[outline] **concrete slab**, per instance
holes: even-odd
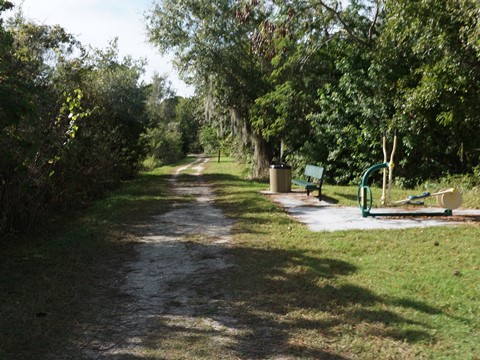
[[[480,210],[457,209],[453,211],[454,216],[449,217],[445,216],[417,216],[406,217],[404,216],[380,216],[363,218],[359,207],[349,207],[333,205],[305,195],[296,193],[286,193],[284,194],[277,194],[269,197],[279,204],[294,218],[300,222],[306,224],[311,231],[367,230],[378,229],[394,229],[417,228],[436,226],[450,226],[464,223],[469,220],[460,219],[458,215],[469,217],[470,221],[474,218],[475,222],[480,219]],[[384,208],[372,209],[371,214],[375,213],[386,212],[394,214],[397,212],[430,212],[435,214],[443,213],[444,209],[431,207],[433,208],[423,208],[416,210],[407,210],[399,208]]]

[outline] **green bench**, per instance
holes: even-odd
[[[319,166],[311,165],[306,165],[304,174],[307,178],[307,180],[296,179],[292,179],[292,183],[301,187],[305,187],[308,196],[313,190],[318,190],[319,194],[318,196],[319,200],[322,200],[322,194],[321,190],[323,181],[324,168]]]

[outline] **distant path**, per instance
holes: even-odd
[[[210,285],[211,280],[222,275],[222,271],[231,266],[230,262],[223,252],[228,243],[232,224],[214,204],[214,195],[209,185],[204,182],[201,175],[208,158],[199,158],[189,165],[179,168],[171,180],[171,188],[175,196],[193,198],[189,201],[175,204],[171,211],[153,218],[151,223],[141,230],[136,247],[137,257],[126,265],[127,272],[124,283],[120,285],[123,300],[111,314],[103,314],[98,323],[85,330],[83,342],[84,356],[93,359],[112,359],[139,358],[152,352],[152,346],[149,342],[156,333],[167,332],[169,328],[187,328],[200,331],[216,328],[216,341],[224,341],[237,330],[225,326],[226,319],[216,320],[210,317],[199,316],[215,305],[215,299],[223,297]],[[193,180],[181,181],[182,172],[194,170]]]

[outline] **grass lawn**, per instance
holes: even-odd
[[[127,231],[131,225],[140,224],[150,215],[163,213],[168,210],[172,201],[183,201],[166,196],[166,184],[173,167],[164,167],[151,172],[141,174],[137,179],[125,183],[116,191],[84,211],[68,214],[69,218],[54,219],[36,233],[28,236],[12,236],[0,239],[0,359],[51,359],[64,358],[50,354],[62,351],[77,339],[72,336],[78,323],[90,322],[99,314],[104,312],[110,305],[109,298],[118,296],[115,286],[119,280],[118,273],[125,261],[133,256],[133,235]],[[78,355],[66,358],[82,358]],[[186,158],[185,163],[192,162]]]
[[[249,336],[240,340],[239,349],[245,348],[245,357],[267,358],[279,352],[300,358],[423,359],[476,359],[480,351],[479,339],[480,247],[479,227],[470,225],[451,227],[382,231],[348,231],[329,233],[312,233],[305,226],[291,220],[282,210],[260,195],[258,191],[268,189],[268,184],[242,181],[235,163],[227,159],[220,163],[211,162],[208,173],[219,197],[217,202],[228,216],[236,220],[234,228],[234,245],[230,251],[234,254],[238,265],[229,275],[225,283],[233,292],[230,309],[240,315],[251,330]],[[356,187],[336,187],[325,185],[324,194],[342,204],[355,204]]]
[[[231,358],[250,359],[286,358],[309,359],[479,359],[480,305],[478,298],[480,291],[480,229],[474,225],[386,231],[345,231],[329,233],[314,233],[289,218],[283,210],[258,192],[267,188],[268,184],[242,179],[240,166],[230,159],[224,159],[219,163],[212,159],[208,164],[204,177],[215,187],[216,203],[234,223],[231,243],[225,248],[236,265],[225,272],[223,279],[215,279],[218,288],[224,295],[216,300],[210,317],[220,319],[223,315],[236,319],[235,327],[243,330],[229,343],[210,345],[209,333],[192,336],[160,338],[151,348],[175,349],[175,354],[164,358],[191,359]],[[54,222],[34,236],[2,239],[0,257],[0,359],[47,359],[76,340],[71,337],[78,323],[92,320],[109,306],[109,299],[117,296],[115,286],[119,270],[133,255],[133,234],[127,230],[133,225],[140,225],[150,215],[168,211],[173,204],[192,199],[173,198],[168,191],[168,177],[174,167],[164,167],[141,175],[87,210],[63,222]],[[342,204],[355,204],[356,187],[336,187],[324,185],[324,194]],[[467,203],[479,207],[474,193],[465,195]],[[160,358],[153,352],[146,359]],[[399,198],[410,193],[398,193]]]

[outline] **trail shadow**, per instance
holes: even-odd
[[[148,348],[157,349],[163,345],[166,352],[171,348],[190,347],[192,351],[188,354],[193,358],[200,358],[205,351],[210,351],[212,358],[223,358],[258,359],[299,356],[320,359],[346,359],[329,349],[297,343],[294,338],[302,331],[316,331],[319,335],[328,333],[335,327],[339,325],[339,321],[333,317],[320,320],[313,320],[300,317],[289,320],[281,319],[293,311],[332,311],[332,305],[338,308],[360,300],[369,304],[377,300],[360,289],[345,287],[336,288],[330,285],[320,286],[316,283],[320,280],[329,280],[355,272],[356,268],[350,264],[336,259],[320,258],[309,256],[300,251],[274,250],[270,251],[240,247],[228,247],[194,244],[201,252],[221,252],[242,262],[249,260],[247,266],[236,267],[203,278],[196,291],[194,310],[187,311],[180,302],[172,303],[151,325],[152,335],[146,343]],[[293,266],[305,267],[309,270],[293,275],[286,270]],[[172,318],[189,314],[183,326]],[[204,327],[200,325],[206,319],[217,325]]]
[[[338,342],[339,328],[346,326],[352,328],[366,326],[371,336],[405,343],[434,342],[434,338],[420,321],[403,317],[385,308],[392,305],[410,308],[419,312],[436,315],[443,312],[422,302],[406,299],[385,299],[365,288],[348,283],[344,280],[357,272],[356,265],[340,260],[324,257],[319,253],[298,250],[264,249],[192,242],[184,242],[185,249],[196,254],[191,260],[197,261],[213,256],[234,260],[236,265],[229,268],[215,269],[203,267],[176,277],[166,284],[164,293],[152,294],[152,299],[163,297],[168,300],[150,303],[149,308],[137,307],[134,314],[130,304],[137,300],[130,294],[122,294],[119,284],[111,284],[108,291],[95,300],[105,304],[103,313],[92,314],[79,324],[83,338],[78,338],[78,331],[72,333],[70,344],[72,353],[89,355],[86,349],[93,349],[98,358],[123,360],[173,358],[267,359],[279,358],[344,359],[351,358],[330,344]],[[172,243],[156,243],[158,254],[171,252]],[[142,347],[142,356],[130,351],[134,343]],[[131,325],[139,329],[125,332],[123,327]],[[174,287],[181,296],[173,297],[170,292]],[[143,325],[127,324],[126,318]],[[109,352],[113,345],[120,351]],[[302,342],[303,336],[310,339]]]

